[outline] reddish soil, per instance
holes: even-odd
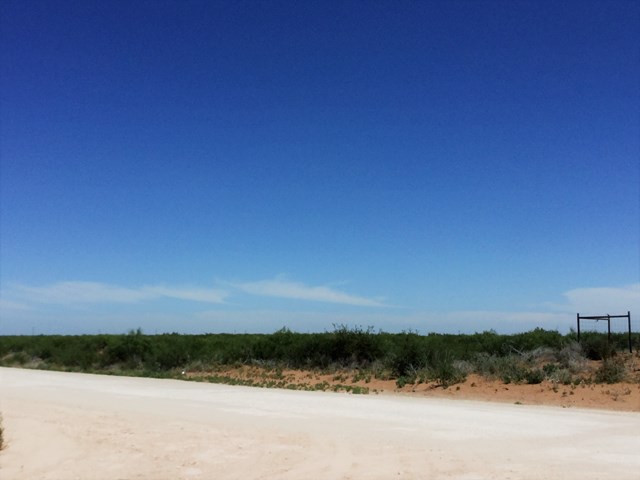
[[[533,385],[517,384],[505,384],[500,381],[491,381],[471,374],[464,383],[444,388],[431,384],[414,386],[409,390],[412,395],[416,395],[493,401],[534,405],[552,405],[566,407],[596,408],[623,411],[640,411],[640,384],[627,383],[607,384],[591,384],[569,385],[555,384],[545,381],[540,384]]]
[[[564,407],[592,408],[623,411],[640,411],[640,384],[635,377],[633,382],[606,384],[597,384],[587,380],[575,385],[566,385],[544,381],[539,384],[506,384],[500,380],[491,380],[474,374],[468,375],[464,382],[445,387],[434,382],[409,384],[399,388],[394,380],[385,380],[353,370],[340,370],[329,373],[317,371],[282,370],[251,366],[219,368],[214,371],[184,372],[185,377],[195,380],[213,381],[217,383],[235,383],[265,387],[304,390],[321,390],[351,393],[388,394],[459,399],[492,401],[528,405],[548,405]],[[592,362],[589,371],[597,368],[598,362]],[[638,372],[634,369],[632,377],[638,376]]]

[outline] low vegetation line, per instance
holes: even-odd
[[[186,335],[178,334],[146,335],[140,329],[119,335],[70,335],[0,336],[0,365],[83,372],[185,379],[265,387],[369,393],[368,383],[371,379],[394,380],[399,388],[409,384],[432,382],[445,388],[465,380],[468,375],[474,374],[508,383],[538,384],[545,380],[559,384],[640,382],[637,365],[639,361],[640,335],[634,334],[632,340],[635,354],[623,353],[628,346],[626,334],[613,334],[610,341],[605,333],[583,332],[578,345],[574,331],[567,334],[540,329],[513,335],[501,335],[493,331],[471,334],[432,334],[374,332],[372,328],[338,326],[333,331],[320,333],[297,333],[285,328],[271,334],[220,334]],[[311,378],[301,380],[300,375],[284,374],[285,371],[314,372]]]

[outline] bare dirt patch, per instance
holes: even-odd
[[[431,396],[445,398],[469,399],[504,402],[527,405],[549,405],[567,407],[596,408],[621,411],[640,411],[640,385],[631,383],[605,384],[594,384],[564,385],[546,381],[536,385],[516,384],[508,384],[495,380],[491,381],[472,374],[464,383],[444,388],[432,384],[428,385],[420,385],[402,389],[403,392],[409,392],[415,395]]]
[[[272,388],[282,388],[294,390],[329,391],[362,394],[399,394],[415,396],[490,401],[529,405],[545,405],[567,407],[595,408],[622,411],[640,411],[640,385],[637,381],[636,358],[629,356],[628,370],[634,382],[621,382],[612,384],[594,383],[592,379],[603,362],[589,362],[584,369],[584,379],[579,382],[564,384],[546,380],[536,384],[505,383],[501,380],[494,380],[475,374],[468,375],[466,381],[446,387],[436,382],[412,383],[399,387],[396,380],[380,378],[368,371],[348,369],[336,369],[330,372],[322,371],[282,369],[259,366],[223,366],[206,371],[184,371],[183,378],[208,382]]]

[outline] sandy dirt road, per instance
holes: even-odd
[[[384,395],[355,395],[234,387],[182,381],[116,377],[0,368],[0,411],[4,418],[6,449],[0,452],[0,479],[418,479],[640,479],[640,414],[615,412]]]

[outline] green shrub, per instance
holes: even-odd
[[[6,359],[6,361],[8,365],[15,364],[17,363],[18,365],[22,366],[27,363],[28,363],[29,359],[28,355],[25,352],[21,351],[19,352],[13,353],[9,355]]]
[[[339,325],[331,331],[319,333],[297,333],[285,328],[271,334],[144,335],[140,329],[123,335],[47,336],[0,336],[0,359],[4,365],[35,365],[42,369],[68,369],[85,371],[118,372],[132,375],[171,376],[181,369],[210,371],[215,367],[248,364],[279,368],[317,369],[326,370],[349,368],[355,371],[354,381],[373,377],[386,380],[397,380],[399,385],[434,380],[445,386],[462,381],[472,371],[489,378],[498,378],[508,383],[538,383],[543,377],[558,383],[574,382],[574,377],[584,376],[587,356],[594,359],[613,359],[616,351],[626,347],[628,338],[625,334],[612,333],[610,343],[605,333],[583,332],[582,345],[577,343],[575,332],[562,336],[558,332],[539,329],[514,335],[500,335],[493,331],[456,335],[432,333],[421,335],[414,332],[390,333],[374,333],[372,329]],[[602,381],[614,381],[624,368],[606,363],[596,377]],[[635,333],[633,338],[637,345],[640,337]]]
[[[408,384],[414,384],[415,382],[415,377],[411,378],[406,376],[399,376],[396,381],[396,385],[398,388],[402,388]]]
[[[622,360],[612,359],[607,359],[602,362],[600,367],[595,374],[595,379],[596,383],[606,383],[611,384],[623,381],[626,373],[624,364]]]
[[[560,367],[547,374],[547,378],[551,381],[557,383],[564,384],[562,385],[567,385],[571,384],[574,380],[573,376],[569,370],[565,368]]]
[[[482,376],[489,378],[496,378],[499,374],[500,368],[499,366],[500,358],[494,354],[490,354],[486,352],[482,352],[477,354],[473,360],[472,364],[473,363],[475,367],[475,372]]]
[[[131,330],[127,335],[114,337],[108,347],[109,357],[110,363],[122,363],[127,368],[137,368],[141,366],[151,351],[151,343],[150,339],[143,335],[141,329],[135,331]]]
[[[366,366],[381,356],[382,352],[380,337],[372,332],[374,328],[370,327],[365,330],[360,327],[350,328],[344,325],[334,325],[334,332],[329,335],[330,341],[330,348],[329,355],[332,361],[343,366]]]
[[[353,386],[351,388],[351,393],[354,394],[368,394],[369,392],[369,387]]]
[[[545,379],[545,375],[542,369],[531,369],[526,372],[524,376],[527,384],[539,384]]]
[[[464,382],[466,375],[462,370],[455,365],[453,360],[449,354],[440,354],[433,357],[432,361],[432,365],[430,369],[432,373],[432,378],[445,388],[454,384]]]
[[[506,338],[503,349],[504,353],[521,352],[530,352],[542,348],[559,349],[564,341],[562,336],[558,331],[546,330],[537,328],[532,331],[513,335]]]
[[[394,376],[398,377],[410,377],[415,379],[418,371],[426,366],[427,362],[427,351],[421,337],[416,333],[408,332],[404,332],[396,336],[395,340],[395,344],[389,358],[389,365]]]
[[[492,379],[499,378],[505,383],[520,383],[526,378],[527,368],[523,366],[523,361],[518,355],[498,356],[481,353],[477,355],[474,361],[477,373],[487,378]]]
[[[592,334],[585,334],[581,342],[584,353],[587,358],[591,360],[604,360],[610,358],[615,352],[615,351],[609,341],[606,334],[590,333]]]

